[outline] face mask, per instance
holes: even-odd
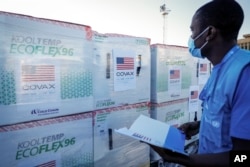
[[[204,57],[201,53],[201,49],[209,42],[207,41],[199,48],[198,49],[195,45],[195,40],[196,40],[202,35],[210,28],[208,26],[204,31],[199,34],[195,39],[192,39],[190,35],[188,43],[189,51],[193,57],[201,58],[205,58]]]

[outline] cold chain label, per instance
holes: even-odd
[[[165,122],[168,122],[173,120],[177,120],[184,117],[185,114],[183,110],[182,112],[181,109],[176,109],[176,110],[168,112],[165,117]]]
[[[12,36],[11,41],[10,47],[10,51],[8,51],[12,54],[20,54],[35,55],[39,54],[43,55],[58,56],[73,56],[74,52],[74,49],[72,48],[68,48],[64,46],[62,41],[57,39],[42,38],[38,37],[24,36],[19,35],[17,36]]]
[[[106,100],[101,100],[96,102],[96,107],[107,107],[114,106],[115,105],[115,101],[113,101],[110,99]]]
[[[136,39],[136,44],[141,45],[149,45],[149,43],[148,39]]]
[[[75,138],[76,137],[69,138],[65,138],[64,132],[59,134],[57,134],[43,137],[39,138],[35,138],[30,140],[19,142],[17,146],[16,159],[17,160],[34,156],[48,152],[58,152],[60,149],[74,145],[76,141]]]
[[[169,60],[165,62],[167,63],[166,64],[167,66],[172,65],[177,65],[186,66],[186,62],[181,60],[176,61],[174,60]]]

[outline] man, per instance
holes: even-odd
[[[187,166],[208,167],[229,166],[230,151],[235,150],[250,150],[250,88],[250,52],[240,49],[237,45],[237,39],[239,31],[244,19],[244,14],[240,5],[235,0],[214,0],[199,8],[194,15],[190,26],[192,33],[189,42],[189,50],[192,55],[199,58],[207,58],[213,65],[213,69],[210,77],[200,94],[200,100],[202,100],[202,117],[200,122],[193,122],[184,124],[178,128],[186,134],[187,139],[198,132],[199,127],[199,149],[198,154],[190,155],[186,157],[152,145],[151,146],[165,161],[177,163]]]

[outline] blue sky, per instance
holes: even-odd
[[[146,37],[151,39],[151,43],[163,43],[163,18],[160,12],[160,6],[166,3],[167,8],[171,10],[169,14],[166,18],[165,27],[165,42],[166,44],[187,46],[187,40],[191,33],[189,27],[192,17],[196,9],[210,0],[0,0],[0,11],[4,11],[30,15],[35,17],[39,17],[77,23],[91,26],[93,30],[103,33],[117,33],[142,37]],[[241,30],[239,36],[241,39],[243,34],[250,34],[250,5],[249,0],[237,0],[243,8],[245,15],[245,19]]]

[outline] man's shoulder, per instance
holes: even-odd
[[[246,65],[250,63],[250,51],[249,50],[241,49],[237,52],[236,53],[235,64],[237,62],[241,64]]]
[[[239,55],[243,57],[248,57],[249,59],[250,55],[250,50],[240,49],[238,53],[236,54]]]

